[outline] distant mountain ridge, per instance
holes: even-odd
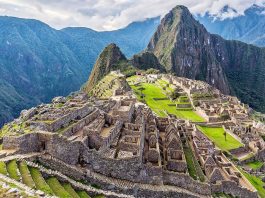
[[[244,15],[232,18],[228,18],[223,20],[215,16],[213,16],[208,13],[204,16],[196,16],[196,19],[200,21],[206,28],[209,32],[220,35],[224,38],[230,40],[239,40],[247,43],[256,45],[261,47],[265,46],[265,7],[254,5],[245,11]],[[224,8],[222,12],[226,12],[226,8]]]
[[[264,79],[263,58],[263,51],[258,48],[235,41],[231,42],[224,41],[218,36],[209,36],[209,33],[205,33],[207,29],[211,33],[219,34],[228,39],[239,40],[261,46],[265,46],[264,36],[265,24],[264,8],[254,6],[245,11],[245,15],[231,19],[213,21],[213,16],[208,15],[196,17],[206,28],[204,28],[190,20],[189,24],[197,26],[188,33],[190,27],[184,26],[183,36],[178,36],[168,42],[164,42],[165,46],[169,46],[163,52],[158,49],[159,44],[155,42],[159,36],[161,29],[156,32],[160,21],[159,17],[139,22],[135,22],[120,30],[102,32],[98,32],[88,28],[65,28],[61,30],[56,30],[37,20],[22,19],[11,17],[0,17],[0,126],[16,117],[21,110],[48,101],[55,96],[68,94],[79,89],[85,82],[92,69],[97,57],[109,43],[116,43],[127,58],[134,57],[127,63],[141,69],[146,69],[155,64],[156,69],[171,71],[190,78],[203,79],[227,93],[234,93],[245,102],[251,102],[252,107],[265,112],[264,93],[264,87],[262,83]],[[195,34],[199,39],[203,38],[207,45],[208,41],[205,36],[211,37],[210,44],[219,46],[207,48],[203,47],[199,48],[194,40],[184,40]],[[196,62],[197,67],[177,67],[182,60],[184,65],[190,65],[192,59]],[[149,41],[156,31],[155,36],[150,43],[147,51],[140,53],[148,45]],[[206,67],[205,63],[210,61],[211,67]],[[176,56],[171,56],[176,54],[177,49],[180,53]],[[166,34],[167,39],[173,37]],[[175,38],[183,39],[176,42]],[[198,60],[203,64],[198,66]],[[204,35],[197,35],[197,31]],[[255,63],[256,67],[250,67]],[[229,84],[235,84],[232,88]],[[177,47],[172,45],[178,43]],[[226,62],[224,67],[222,62]],[[162,63],[165,67],[161,67]]]
[[[130,56],[143,50],[157,27],[159,22],[159,18],[148,19],[141,22],[135,22],[120,30],[105,32],[99,32],[86,28],[67,28],[60,30],[55,30],[46,24],[36,20],[15,18],[16,17],[0,17],[0,116],[0,125],[17,117],[20,111],[43,102],[48,102],[55,96],[62,95],[67,96],[70,92],[77,91],[86,80],[98,55],[107,44],[115,42],[119,44],[126,56]]]

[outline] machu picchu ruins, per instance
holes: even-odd
[[[261,49],[245,46],[241,43],[226,41],[220,37],[208,33],[204,27],[196,21],[186,7],[178,6],[173,9],[162,20],[150,42],[145,50],[128,59],[113,42],[103,49],[90,73],[88,80],[78,91],[55,97],[48,102],[23,110],[17,118],[3,126],[0,131],[0,197],[17,198],[35,197],[60,198],[213,198],[265,198],[265,114],[256,111],[265,107],[255,108],[254,98],[264,103],[263,93],[256,97],[265,88],[260,86],[253,93],[249,86],[242,90],[243,82],[238,84],[237,79],[245,79],[234,71],[229,71],[231,64],[238,61],[245,66],[253,62],[263,62],[264,56],[254,58],[253,51],[262,54]],[[248,56],[252,57],[251,61],[244,60],[242,52],[236,59],[230,50],[236,48],[247,49]],[[70,69],[65,75],[73,75]],[[263,74],[257,76],[259,82]],[[248,93],[247,99],[241,96]],[[249,78],[257,77],[251,74]]]
[[[84,193],[88,196],[117,197],[208,197],[222,195],[228,195],[234,197],[256,197],[260,196],[256,189],[248,179],[249,175],[263,176],[264,164],[265,157],[263,136],[265,132],[263,123],[251,117],[251,109],[234,97],[224,95],[219,91],[206,83],[166,74],[146,74],[140,71],[137,75],[126,78],[120,71],[112,71],[107,75],[88,93],[81,91],[65,97],[57,97],[53,99],[51,104],[43,104],[31,109],[22,111],[19,118],[4,126],[1,133],[2,141],[2,149],[0,153],[1,173],[0,181],[9,178],[30,189],[30,194],[36,196],[76,197],[72,194]],[[251,169],[247,164],[258,160],[262,165],[257,169]],[[158,96],[150,102],[148,98],[146,92],[152,92]],[[59,188],[58,193],[54,188],[55,184]],[[163,109],[157,104],[166,105]],[[216,131],[221,134],[210,135]],[[158,90],[152,91],[153,85]],[[187,120],[187,114],[192,116]],[[227,143],[228,147],[221,142]],[[40,185],[38,180],[42,181]]]

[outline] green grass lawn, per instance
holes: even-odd
[[[24,162],[19,162],[19,168],[22,179],[22,182],[28,186],[32,188],[35,188],[35,184],[31,176],[30,172],[26,163]]]
[[[61,198],[71,198],[71,196],[64,188],[57,179],[58,178],[52,177],[48,178],[46,181],[47,183],[50,187],[56,196],[60,197]]]
[[[12,179],[14,179],[18,181],[20,180],[20,177],[18,173],[18,169],[17,164],[15,160],[11,160],[13,161],[9,161],[7,164],[7,171],[9,175]]]
[[[248,180],[257,190],[259,195],[261,196],[259,197],[265,197],[265,189],[263,187],[265,184],[261,179],[261,178],[251,175],[252,174],[247,173],[240,168],[239,169],[241,172]]]
[[[254,170],[261,168],[264,163],[260,161],[255,161],[247,163],[247,167],[248,166]]]
[[[34,182],[37,189],[42,191],[46,193],[46,194],[53,195],[53,191],[52,190],[46,182],[41,173],[38,169],[33,167],[29,167],[29,170],[31,174],[31,176]]]
[[[8,172],[7,171],[5,162],[0,162],[0,173],[4,175],[8,175]]]
[[[234,149],[238,148],[242,146],[244,145],[241,143],[229,134],[227,132],[226,141],[225,138],[224,133],[224,129],[220,127],[221,128],[215,128],[198,126],[198,129],[202,132],[210,139],[214,142],[216,146],[220,148],[222,150],[228,151]]]
[[[71,184],[67,183],[66,183],[62,184],[62,185],[67,192],[73,197],[71,198],[80,198],[78,194],[76,192],[72,187]]]
[[[165,117],[168,115],[164,112],[166,112],[170,114],[176,115],[177,117],[183,119],[187,119],[196,122],[204,122],[205,120],[193,111],[191,110],[178,110],[177,111],[176,106],[169,106],[169,104],[177,104],[175,103],[170,101],[165,94],[164,95],[162,88],[154,84],[146,83],[141,83],[140,86],[131,85],[132,88],[137,96],[138,100],[142,101],[141,95],[141,90],[140,92],[139,88],[145,88],[142,92],[145,96],[144,99],[146,103],[158,116]],[[156,100],[153,98],[163,98],[163,100]]]
[[[77,195],[78,194],[80,198],[92,198],[85,192],[87,191],[77,191]]]

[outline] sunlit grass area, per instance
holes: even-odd
[[[205,134],[208,138],[214,142],[216,146],[220,148],[221,150],[225,150],[227,151],[241,147],[243,144],[241,143],[228,133],[226,133],[226,139],[224,133],[225,132],[223,128],[219,127],[219,128],[208,127],[198,126],[198,129]]]
[[[205,120],[197,114],[197,113],[190,109],[186,109],[182,110],[176,108],[176,106],[177,102],[170,101],[163,91],[164,91],[160,86],[156,84],[146,83],[140,83],[137,85],[133,85],[129,82],[135,81],[140,77],[129,77],[128,81],[131,87],[134,91],[139,101],[142,101],[146,103],[158,116],[162,117],[166,117],[167,113],[172,114],[178,117],[178,118],[190,120],[196,122],[204,122]],[[159,83],[164,83],[163,81]]]
[[[261,178],[255,176],[248,173],[244,171],[240,168],[239,169],[241,172],[248,180],[257,190],[260,197],[265,197],[265,189],[263,187],[265,184],[262,180]]]
[[[248,166],[254,170],[256,170],[262,167],[264,163],[260,161],[253,161],[248,163],[247,162],[247,166]]]

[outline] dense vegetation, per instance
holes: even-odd
[[[122,49],[125,55],[129,57],[145,48],[157,26],[159,22],[159,18],[150,19],[142,22],[136,22],[123,29],[107,32],[99,32],[86,28],[68,28],[58,31],[39,21],[15,18],[11,17],[0,17],[0,101],[0,126],[18,116],[21,110],[34,106],[43,102],[48,102],[54,97],[60,95],[67,95],[73,91],[79,90],[81,86],[87,79],[94,63],[98,55],[107,44],[114,42],[118,44]]]

